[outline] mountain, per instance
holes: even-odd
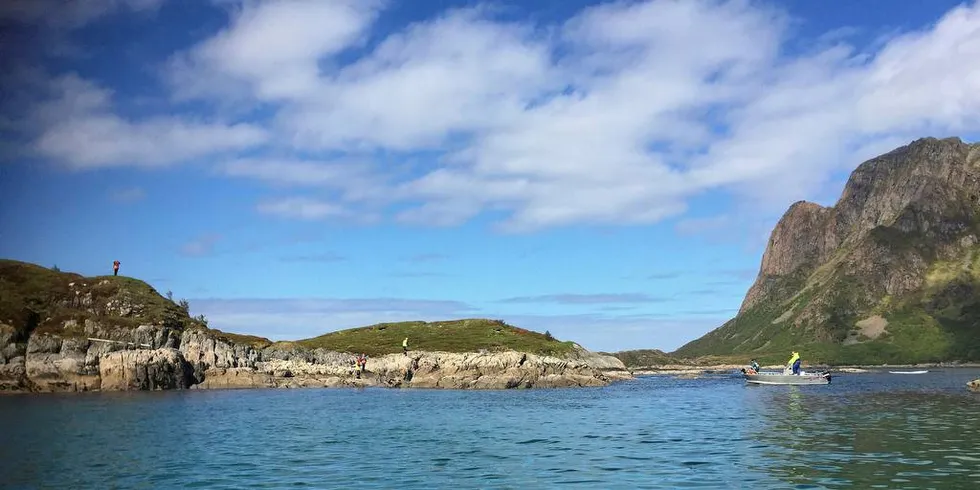
[[[190,317],[188,302],[163,296],[143,281],[123,276],[85,277],[22,262],[0,259],[0,392],[43,391],[138,390],[205,388],[364,386],[447,388],[507,388],[599,386],[632,376],[617,358],[587,351],[579,345],[489,319],[389,323],[333,332],[315,338],[288,342],[274,342],[261,337],[233,334],[210,329],[206,317]],[[355,368],[354,353],[370,355],[362,373]],[[402,352],[401,341],[409,338],[408,352]]]
[[[980,360],[980,154],[980,144],[966,144],[958,138],[924,138],[862,163],[850,176],[838,201],[831,208],[804,201],[794,203],[776,224],[763,255],[759,275],[747,293],[736,316],[717,329],[671,353],[678,357],[694,357],[708,355],[754,357],[767,361],[785,361],[791,350],[798,350],[810,362],[869,364]]]

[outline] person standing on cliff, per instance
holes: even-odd
[[[403,351],[404,355],[407,356],[408,348],[408,339],[409,338],[405,337],[402,343]]]
[[[113,268],[114,276],[118,276],[118,271],[121,263],[117,260],[116,259],[113,263]]]

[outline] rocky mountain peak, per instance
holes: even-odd
[[[762,258],[759,275],[747,293],[739,313],[726,324],[674,352],[686,356],[774,353],[804,347],[827,358],[856,362],[932,362],[951,359],[980,359],[980,144],[967,144],[959,138],[923,138],[861,163],[849,177],[839,199],[831,208],[800,200],[789,207],[774,228]]]
[[[976,215],[977,197],[980,193],[980,144],[967,144],[957,137],[939,139],[930,137],[916,140],[905,146],[864,162],[852,172],[837,203],[832,208],[805,201],[799,201],[790,206],[774,228],[763,256],[758,278],[745,296],[740,313],[772,294],[774,278],[797,274],[806,275],[848,244],[860,240],[876,228],[891,227],[907,232],[934,232],[945,226],[953,233]],[[941,224],[934,221],[949,218]]]

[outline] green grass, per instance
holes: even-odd
[[[974,247],[962,256],[942,262],[934,261],[925,276],[926,285],[920,290],[898,298],[884,294],[876,301],[867,299],[869,288],[878,279],[854,276],[843,261],[835,260],[835,267],[824,266],[814,272],[794,297],[787,301],[763,301],[719,328],[671,353],[674,357],[691,359],[715,356],[741,359],[753,355],[762,363],[783,362],[792,350],[799,350],[807,361],[835,365],[839,364],[926,363],[952,360],[971,361],[980,360],[980,247]],[[844,345],[843,340],[856,331],[856,321],[878,313],[888,320],[885,334],[874,340],[859,337],[860,343]],[[900,261],[909,250],[908,241],[915,237],[878,227],[869,239],[879,247],[881,241],[900,242],[892,249]],[[808,306],[820,313],[813,318],[797,322],[802,309]],[[774,324],[772,320],[782,316],[784,321]]]
[[[179,305],[161,295],[148,284],[137,279],[121,276],[107,276],[85,277],[77,274],[58,271],[32,264],[0,258],[0,321],[13,327],[18,342],[24,342],[33,331],[70,336],[82,336],[84,321],[88,319],[97,321],[105,327],[132,328],[141,324],[155,324],[180,329],[197,324]],[[67,320],[76,320],[80,325],[74,328],[63,326]],[[118,305],[126,305],[130,311],[119,311]]]
[[[339,352],[360,353],[375,356],[402,352],[402,340],[407,337],[409,350],[461,352],[513,350],[560,357],[574,350],[574,343],[550,339],[544,334],[515,327],[501,321],[482,319],[463,319],[428,323],[419,321],[409,322],[387,323],[333,332],[317,337],[291,343],[308,348],[323,348]]]
[[[148,284],[137,279],[121,276],[85,277],[27,263],[0,259],[0,322],[14,329],[16,342],[24,342],[32,332],[41,332],[67,336],[84,336],[84,320],[95,320],[105,327],[133,328],[141,324],[163,325],[179,330],[190,328],[205,330],[219,339],[260,349],[272,345],[330,349],[335,351],[379,355],[401,352],[401,341],[408,336],[410,350],[461,352],[513,350],[548,355],[561,356],[575,350],[574,343],[555,340],[548,335],[515,327],[496,320],[470,319],[427,323],[423,322],[408,322],[381,324],[329,333],[315,338],[291,342],[274,343],[263,337],[230,333],[208,328],[201,321],[189,317],[187,311],[172,300],[162,296]],[[112,305],[127,304],[130,311],[122,312]],[[82,304],[81,298],[91,297],[89,305]],[[72,326],[69,320],[75,320],[78,325]]]

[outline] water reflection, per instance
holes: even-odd
[[[816,485],[826,488],[980,488],[980,430],[977,423],[963,423],[969,420],[978,421],[977,401],[968,395],[945,393],[834,393],[826,391],[808,391],[806,387],[787,387],[766,394],[767,400],[758,414],[765,422],[753,436],[766,445],[765,459],[752,466],[793,485]]]

